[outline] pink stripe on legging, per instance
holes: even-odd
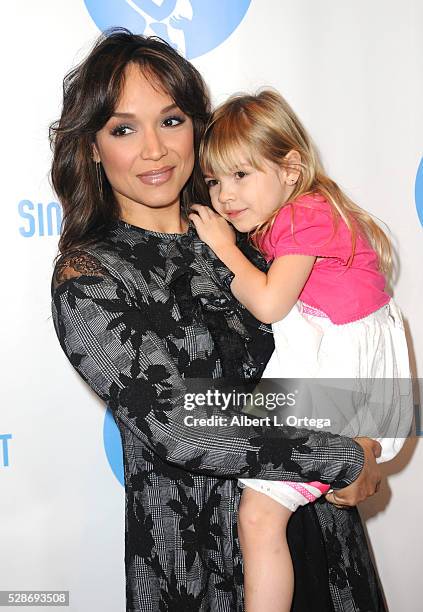
[[[306,499],[311,502],[316,501],[317,497],[309,491],[302,485],[298,483],[294,482],[286,482],[286,484],[290,487],[294,489],[299,493]]]
[[[307,483],[299,483],[295,482],[285,481],[285,485],[286,484],[295,490],[299,493],[306,499],[310,502],[315,501],[320,496],[317,496],[308,489],[306,487],[310,485],[322,492],[320,493],[325,493],[329,490],[330,486],[316,481],[311,482]]]
[[[328,492],[330,488],[330,485],[322,483],[318,481],[312,481],[307,483],[308,484],[316,488],[321,491],[322,495],[323,494]]]

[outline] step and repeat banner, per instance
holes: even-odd
[[[207,81],[215,104],[237,91],[252,92],[265,85],[277,88],[293,106],[316,142],[329,173],[354,200],[388,225],[401,264],[392,289],[405,316],[415,377],[423,370],[422,276],[423,172],[422,152],[423,102],[423,2],[417,0],[166,0],[23,0],[2,4],[1,60],[2,64],[1,128],[2,168],[1,312],[2,392],[0,418],[0,590],[69,590],[71,612],[116,612],[124,610],[124,497],[120,437],[107,409],[76,374],[61,351],[54,332],[50,309],[50,278],[61,225],[61,208],[49,183],[48,125],[59,116],[63,75],[84,57],[101,30],[117,25],[164,38],[195,64]],[[423,426],[416,407],[415,437],[409,439],[401,455],[383,467],[386,477],[381,492],[360,507],[391,612],[418,612],[423,608],[420,582],[423,537],[420,521],[422,505]]]

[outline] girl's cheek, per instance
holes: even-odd
[[[209,191],[210,198],[213,209],[217,212],[219,212],[218,210],[218,206],[215,193],[214,194],[212,189],[211,191]]]
[[[219,202],[213,202],[213,200],[212,199],[212,204],[214,211],[220,215],[222,214],[222,207]]]

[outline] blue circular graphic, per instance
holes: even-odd
[[[120,433],[109,408],[108,410],[107,408],[105,417],[103,430],[104,446],[107,458],[111,468],[115,476],[122,486],[124,486],[123,454]]]
[[[225,41],[238,26],[248,10],[251,0],[112,0],[85,0],[85,4],[91,17],[101,31],[117,26],[124,27],[137,34],[152,35],[160,36],[187,58],[191,59],[204,54],[213,49]]]
[[[415,200],[416,204],[417,212],[421,225],[423,226],[423,158],[421,159],[417,173],[415,185]]]

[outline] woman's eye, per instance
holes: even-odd
[[[173,116],[168,118],[167,118],[163,121],[163,125],[166,127],[174,127],[183,123],[184,123],[185,119],[182,117],[177,116]]]
[[[114,136],[124,136],[134,131],[130,126],[126,125],[119,125],[112,129],[111,134]]]
[[[246,176],[246,172],[241,171],[237,171],[236,173],[235,171],[235,177],[239,179],[241,179],[245,177]]]

